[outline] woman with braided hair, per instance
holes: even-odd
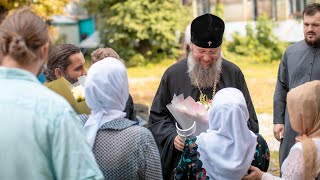
[[[48,180],[53,179],[103,179],[103,176],[92,154],[91,149],[85,139],[84,133],[79,126],[79,120],[69,104],[64,99],[41,84],[36,77],[42,70],[48,56],[49,40],[48,31],[46,23],[29,9],[24,8],[8,16],[2,23],[0,27],[0,109],[0,149],[1,153],[0,158],[0,179],[44,179]]]

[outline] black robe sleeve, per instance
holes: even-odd
[[[149,128],[152,133],[153,134],[159,149],[161,158],[162,166],[162,170],[164,179],[171,179],[173,170],[177,165],[178,160],[181,156],[181,152],[174,148],[174,139],[177,135],[174,119],[166,107],[171,101],[170,97],[171,97],[168,85],[167,77],[166,72],[161,81],[158,89],[152,104],[150,112],[149,121],[150,125]]]

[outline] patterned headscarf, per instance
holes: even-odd
[[[241,91],[235,88],[225,88],[219,91],[218,91],[213,100],[212,106],[209,113],[209,128],[206,133],[201,133],[196,142],[198,145],[198,150],[200,154],[200,159],[203,163],[203,168],[207,169],[207,175],[212,179],[226,180],[241,179],[245,176],[254,158],[257,141],[257,137],[254,133],[250,131],[247,125],[247,122],[249,118],[249,114],[244,96]]]
[[[316,178],[319,171],[319,165],[317,162],[317,149],[315,144],[311,138],[320,138],[320,81],[312,81],[292,89],[287,96],[287,103],[291,126],[292,126],[293,130],[297,131],[300,135],[296,137],[296,140],[302,144],[302,149],[304,162],[303,167],[304,167],[303,176],[305,180],[314,179]]]
[[[127,72],[124,64],[117,59],[110,57],[104,59],[93,64],[90,68],[88,72],[84,88],[85,92],[85,96],[86,102],[91,110],[91,114],[89,118],[85,123],[84,128],[89,142],[92,148],[93,147],[97,132],[101,126],[107,122],[118,119],[124,118],[126,115],[124,111],[129,94]]]

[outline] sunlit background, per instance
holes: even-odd
[[[260,132],[266,139],[272,151],[270,173],[279,174],[278,159],[278,149],[279,143],[273,138],[272,127],[272,116],[273,96],[277,74],[277,69],[282,55],[287,46],[303,39],[301,12],[307,4],[316,2],[320,3],[320,0],[15,0],[0,0],[0,21],[16,9],[23,6],[29,6],[50,25],[50,34],[52,43],[70,43],[79,46],[87,59],[86,68],[90,68],[90,52],[99,47],[110,47],[116,50],[125,61],[128,68],[131,94],[141,117],[148,120],[148,112],[162,75],[166,68],[185,56],[190,38],[190,23],[192,19],[205,13],[212,13],[222,18],[226,23],[223,47],[223,53],[225,58],[237,64],[243,70],[259,120]]]

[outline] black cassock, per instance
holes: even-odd
[[[174,146],[174,139],[177,134],[175,124],[176,121],[165,105],[170,104],[174,94],[178,95],[183,94],[185,98],[191,96],[195,101],[199,101],[200,92],[198,88],[192,85],[187,70],[187,59],[183,59],[167,69],[162,78],[151,107],[149,121],[150,125],[149,128],[153,134],[159,149],[161,158],[163,175],[165,180],[172,179],[172,173],[174,168],[176,167],[181,154]],[[238,66],[224,59],[222,60],[222,72],[218,85],[217,83],[216,92],[223,88],[230,87],[236,88],[242,91],[246,100],[250,116],[248,122],[248,126],[250,130],[256,133],[259,133],[258,121],[251,99],[243,74]],[[211,99],[213,88],[203,89],[202,91]]]

